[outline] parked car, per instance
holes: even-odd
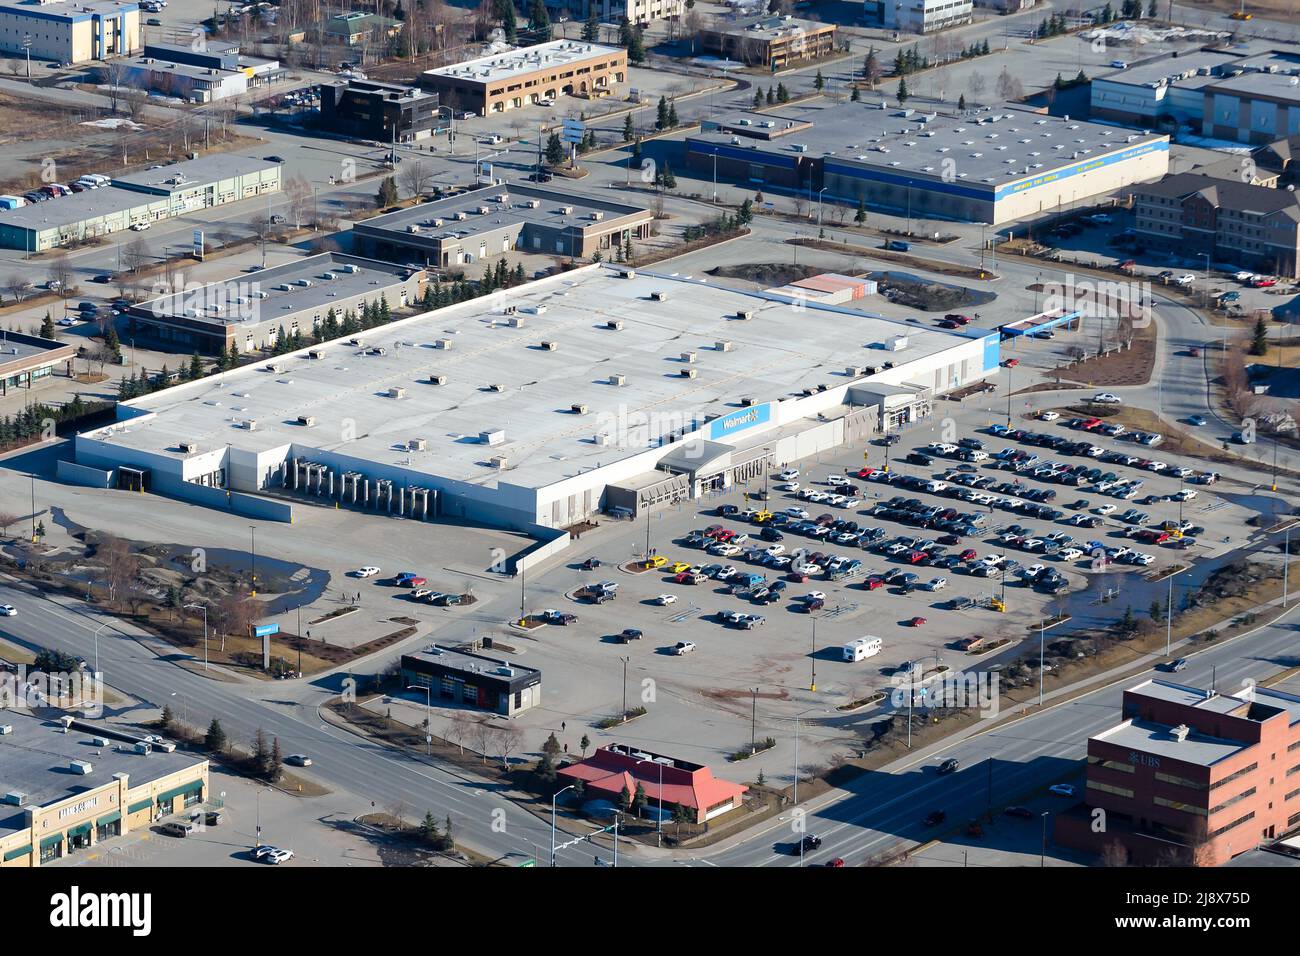
[[[676,643],[673,649],[673,653],[678,656],[681,656],[694,651],[696,648],[696,643],[688,641],[682,641]]]
[[[1067,797],[1073,797],[1077,795],[1077,787],[1071,784],[1058,783],[1053,785],[1048,788],[1049,792],[1055,795]]]

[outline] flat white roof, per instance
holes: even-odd
[[[557,40],[538,45],[486,56],[452,65],[425,71],[425,75],[449,77],[475,82],[488,83],[499,81],[515,75],[561,66],[593,58],[624,53],[622,49],[578,40]]]
[[[659,436],[737,410],[745,397],[759,403],[798,396],[805,387],[846,385],[845,366],[899,366],[972,342],[971,336],[806,302],[801,308],[763,293],[742,293],[683,276],[624,275],[609,266],[592,266],[367,331],[359,348],[341,339],[320,347],[326,357],[314,361],[303,352],[162,391],[128,404],[157,417],[124,422],[90,435],[127,448],[180,459],[179,442],[196,441],[200,452],[229,445],[252,451],[279,448],[288,442],[492,488],[498,481],[538,488],[657,446]],[[504,431],[504,442],[493,447],[478,441],[480,432]],[[509,468],[498,471],[488,461],[497,454],[509,457]],[[898,352],[881,348],[903,334],[907,342]],[[407,451],[411,438],[427,441],[426,451]],[[608,445],[594,440],[600,431],[616,433]],[[314,416],[311,429],[296,425],[299,416]],[[405,387],[404,398],[387,397],[392,386]],[[430,384],[433,373],[447,376],[445,385]],[[695,364],[683,363],[682,352],[696,352]],[[249,418],[258,421],[254,432],[239,426]],[[609,384],[612,375],[625,375],[624,386]],[[736,318],[742,309],[754,310],[750,320]],[[573,414],[574,404],[586,404],[587,414]],[[339,435],[356,435],[345,445]]]

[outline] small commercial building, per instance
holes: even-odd
[[[0,331],[0,397],[7,395],[13,388],[32,388],[35,383],[58,372],[61,365],[64,374],[70,376],[76,352],[75,346],[57,341],[11,331]]]
[[[387,40],[400,34],[403,27],[402,21],[370,13],[354,11],[346,13],[330,16],[321,30],[325,37],[349,46],[370,45],[382,46]]]
[[[1288,189],[1254,185],[1234,179],[1217,179],[1194,172],[1168,176],[1158,182],[1136,186],[1132,191],[1137,242],[1149,249],[1177,251],[1183,257],[1196,259],[1208,254],[1213,261],[1292,278],[1300,277],[1300,196]]]
[[[761,15],[730,21],[721,21],[706,27],[700,32],[700,42],[704,50],[754,66],[760,66],[775,71],[806,61],[828,56],[835,51],[838,28],[835,24],[800,19],[790,16]]]
[[[1004,104],[960,112],[925,111],[882,101],[781,107],[770,113],[744,113],[702,123],[699,133],[686,137],[686,162],[697,174],[722,177],[761,189],[773,186],[854,206],[860,204],[923,217],[997,225],[1035,215],[1162,176],[1168,171],[1168,135],[1139,133],[1065,117],[1054,117],[1025,106]]]
[[[1263,48],[1256,44],[1221,48],[1209,47],[1194,51],[1155,57],[1092,79],[1090,86],[1090,110],[1094,117],[1173,132],[1188,129],[1193,135],[1260,145],[1300,134],[1300,53]]]
[[[497,257],[515,251],[588,259],[599,253],[610,259],[613,245],[647,237],[654,217],[650,210],[637,206],[548,188],[517,183],[506,186],[486,186],[440,200],[382,215],[354,224],[353,234],[359,250],[373,257],[420,261],[439,268],[450,268]]]
[[[558,773],[566,785],[582,781],[588,797],[600,797],[620,805],[624,790],[631,798],[640,786],[646,795],[646,806],[658,810],[661,805],[666,816],[682,811],[690,822],[701,824],[741,806],[747,786],[714,778],[709,767],[649,752],[633,746],[614,743],[598,749],[588,758],[560,769]]]
[[[164,96],[201,104],[246,94],[249,87],[249,76],[242,70],[231,70],[208,66],[198,66],[144,55],[126,60],[127,81],[133,86]]]
[[[135,227],[146,228],[153,223],[199,210],[277,192],[281,187],[280,164],[233,154],[213,154],[198,159],[170,164],[114,177],[108,187],[84,191],[15,209],[0,211],[0,247],[38,252],[72,243],[93,239]]]
[[[423,290],[424,272],[396,264],[336,253],[323,253],[275,267],[200,286],[177,289],[155,299],[131,306],[125,313],[136,337],[162,350],[212,355],[235,350],[244,353],[274,346],[280,335],[313,337],[332,309],[341,323],[345,312],[358,312],[364,304],[386,303],[393,310],[418,303]]]
[[[25,39],[30,38],[30,55],[33,59],[50,60],[69,65],[133,54],[140,50],[141,22],[136,2],[111,0],[7,0],[0,3],[0,52],[13,56],[26,56]]]
[[[423,140],[439,129],[440,104],[438,94],[410,87],[373,81],[351,79],[323,83],[319,86],[320,104],[320,126],[325,130],[357,138],[387,143]]]
[[[438,94],[440,103],[459,111],[468,111],[480,116],[534,104],[545,99],[554,100],[562,95],[594,98],[611,94],[627,78],[627,55],[624,49],[575,40],[557,40],[426,71],[420,75],[419,82],[422,88]]]
[[[953,27],[971,22],[973,15],[974,0],[864,0],[864,10],[869,20],[879,23],[883,28],[897,31],[901,33],[931,34]],[[1020,3],[1016,3],[1003,12],[1021,9]]]
[[[84,852],[129,832],[146,828],[164,817],[196,807],[209,796],[209,761],[177,751],[172,744],[157,745],[110,725],[70,718],[47,720],[19,710],[0,710],[0,769],[0,868],[37,867]]]
[[[432,702],[469,707],[509,717],[539,705],[541,701],[541,671],[508,661],[434,644],[422,651],[401,656],[401,677],[403,686],[430,687]]]
[[[1084,805],[1056,818],[1055,840],[1065,846],[1101,853],[1114,844],[1124,848],[1132,865],[1217,865],[1300,828],[1300,696],[1257,686],[1239,696],[1152,679],[1124,691],[1121,722],[1089,739]],[[1107,825],[1102,833],[1093,826],[1097,810],[1104,810]]]

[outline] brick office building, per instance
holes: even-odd
[[[1117,843],[1137,866],[1176,861],[1183,864],[1218,865],[1300,826],[1300,697],[1262,687],[1234,696],[1151,679],[1123,693],[1122,722],[1088,740],[1086,803],[1057,817],[1054,839],[1063,846],[1100,853]],[[1104,821],[1104,832],[1094,832],[1098,819]]]

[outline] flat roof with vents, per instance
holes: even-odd
[[[576,40],[557,40],[501,53],[489,55],[426,71],[423,75],[432,77],[451,78],[463,83],[493,83],[519,75],[579,63],[590,59],[625,55],[624,49]]]
[[[361,355],[343,339],[326,345],[323,361],[303,352],[279,357],[283,374],[265,374],[264,363],[178,386],[126,403],[121,414],[138,416],[80,436],[119,447],[122,460],[130,464],[133,450],[177,460],[180,441],[197,441],[200,447],[268,451],[294,445],[310,457],[310,447],[456,481],[494,487],[500,483],[537,488],[616,462],[687,424],[739,412],[742,397],[763,404],[797,396],[808,387],[842,384],[845,364],[912,366],[932,383],[937,362],[973,344],[971,336],[811,301],[796,309],[786,297],[719,287],[701,276],[638,272],[633,279],[611,265],[592,265],[366,331],[365,348],[385,347],[384,355]],[[499,427],[507,439],[490,452],[508,457],[507,470],[492,469],[478,434]],[[600,445],[592,436],[608,427],[645,438]],[[696,350],[698,378],[681,377],[681,353]],[[908,345],[897,353],[869,347],[906,334]],[[414,434],[427,439],[427,452],[410,452],[404,443]],[[345,418],[352,421],[350,442],[333,441]],[[525,328],[511,327],[509,307],[528,315]],[[300,415],[315,415],[316,427],[307,432],[295,423]],[[401,403],[385,397],[394,384],[408,388]],[[644,427],[627,416],[639,410],[653,410]],[[555,353],[535,347],[541,339],[559,343]],[[259,421],[254,432],[236,427],[245,418]],[[445,385],[428,384],[433,373],[446,375]],[[572,415],[574,404],[587,405],[588,415]],[[611,334],[607,322],[622,321],[622,331]],[[716,350],[718,340],[732,342],[731,351]],[[736,319],[741,309],[753,311],[751,320]],[[651,293],[667,291],[667,301],[654,301]],[[434,347],[443,338],[455,344],[449,349]]]

